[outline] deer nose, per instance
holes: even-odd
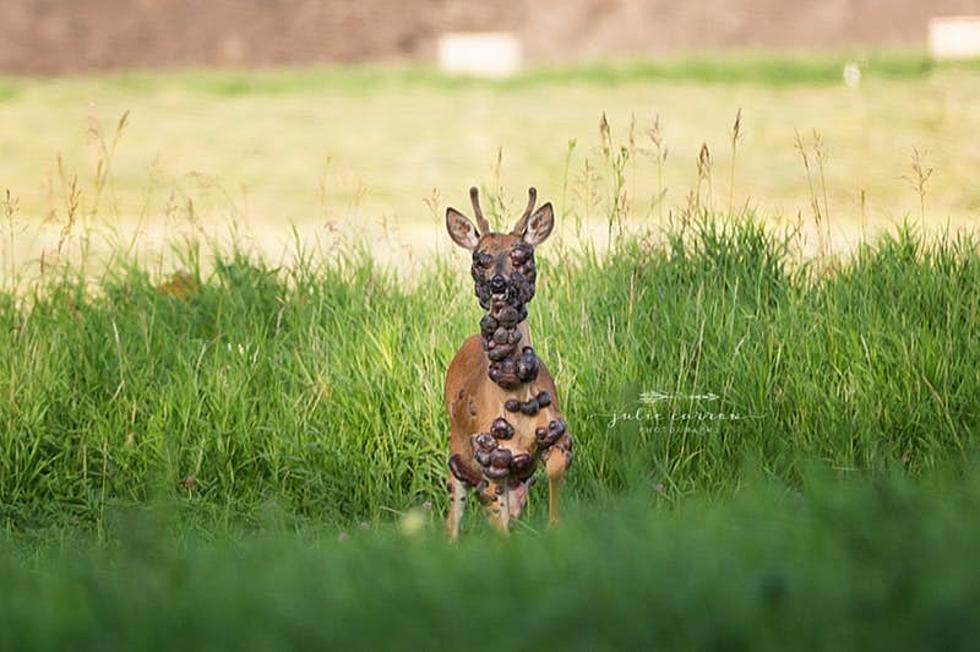
[[[499,274],[495,274],[492,278],[490,282],[490,286],[492,291],[496,293],[502,293],[506,288],[506,281],[504,277]]]

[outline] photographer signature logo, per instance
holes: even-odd
[[[657,390],[646,390],[640,393],[638,401],[641,405],[637,408],[597,414],[593,416],[605,419],[607,429],[613,429],[619,426],[637,424],[642,431],[666,433],[689,432],[709,433],[715,430],[723,423],[759,419],[763,417],[725,409],[720,406],[721,397],[713,392],[688,394],[664,392]]]
[[[712,393],[704,394],[693,394],[689,395],[677,394],[670,394],[654,390],[648,390],[641,393],[639,399],[641,403],[652,404],[662,401],[677,401],[681,400],[698,401],[717,401],[720,397]]]

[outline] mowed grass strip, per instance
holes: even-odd
[[[53,272],[29,295],[0,294],[0,517],[7,529],[78,523],[100,526],[108,509],[177,498],[189,515],[251,523],[270,501],[297,518],[342,525],[390,519],[390,513],[430,501],[442,508],[448,429],[441,393],[445,369],[459,343],[477,328],[480,313],[468,282],[468,261],[460,257],[436,260],[410,284],[400,282],[357,249],[324,263],[309,255],[281,270],[239,252],[223,256],[204,274],[192,245],[186,253],[188,278],[163,284],[138,265],[115,262],[92,291],[75,268]],[[535,348],[554,374],[577,451],[566,493],[572,500],[591,500],[655,486],[670,501],[694,494],[723,495],[738,488],[745,459],[758,460],[772,478],[794,486],[811,460],[844,473],[898,467],[913,475],[970,458],[978,429],[980,260],[975,239],[962,235],[926,241],[907,228],[869,244],[828,272],[799,264],[789,240],[751,221],[706,220],[663,241],[641,236],[624,238],[610,256],[549,244],[540,249],[539,291],[529,310]],[[532,500],[528,523],[541,523],[540,501]]]
[[[347,91],[369,90],[380,84],[413,87],[426,86],[439,88],[486,87],[502,90],[555,83],[609,84],[650,81],[669,81],[700,84],[729,83],[773,86],[841,83],[844,66],[851,62],[859,65],[865,77],[884,79],[925,77],[934,70],[974,70],[980,67],[980,61],[935,62],[926,53],[916,50],[845,51],[828,53],[783,51],[744,50],[733,52],[709,52],[704,54],[604,60],[558,65],[535,65],[513,76],[500,79],[462,75],[451,75],[425,64],[326,66],[258,70],[181,69],[173,70],[132,70],[84,76],[80,79],[100,79],[119,89],[141,92],[178,89],[227,96],[258,94],[279,94],[324,87]],[[16,96],[33,78],[7,75],[0,77],[0,100]]]

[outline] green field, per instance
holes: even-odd
[[[191,268],[197,288],[182,298],[158,291],[144,269],[117,263],[93,292],[73,267],[56,273],[30,296],[3,299],[0,394],[7,397],[0,420],[5,426],[0,453],[3,518],[13,526],[70,517],[97,523],[107,502],[143,503],[162,490],[169,497],[189,475],[197,482],[179,495],[208,513],[246,515],[271,496],[294,513],[333,523],[384,519],[387,511],[440,500],[448,429],[441,397],[445,369],[460,342],[475,330],[481,314],[465,280],[466,261],[441,260],[409,287],[355,251],[337,260],[309,259],[284,271],[235,254],[217,262],[213,273]],[[721,223],[708,219],[672,233],[668,245],[650,245],[640,236],[624,237],[613,257],[597,257],[591,249],[561,250],[543,245],[540,290],[529,317],[537,348],[557,377],[561,403],[583,451],[570,484],[574,493],[589,498],[641,484],[663,485],[672,497],[734,490],[740,481],[734,470],[747,455],[764,458],[768,475],[785,482],[798,481],[802,464],[813,459],[843,471],[902,466],[914,474],[965,457],[978,424],[980,259],[975,238],[960,234],[929,243],[906,230],[872,244],[831,272],[793,263],[794,240],[748,221]],[[615,419],[638,408],[658,413],[735,415],[740,418],[686,424],[676,433],[657,431],[671,424]],[[714,394],[717,399],[667,399],[650,404],[640,402],[650,390],[686,397]]]
[[[578,453],[568,484],[570,524],[546,533],[540,485],[511,543],[498,542],[473,512],[458,550],[440,543],[447,423],[439,394],[450,355],[480,316],[462,279],[463,261],[441,261],[409,288],[360,254],[280,271],[234,254],[218,262],[183,299],[159,292],[143,269],[117,263],[92,293],[77,270],[65,269],[28,297],[4,296],[3,325],[0,467],[7,595],[0,609],[11,647],[168,648],[177,643],[232,649],[317,643],[412,648],[467,635],[476,615],[512,605],[513,615],[476,637],[475,648],[571,645],[582,650],[658,641],[678,647],[773,647],[802,638],[812,648],[891,641],[907,647],[966,647],[979,626],[968,606],[980,587],[971,555],[977,540],[975,475],[978,389],[980,265],[976,240],[966,235],[928,243],[907,230],[874,243],[831,271],[793,262],[793,242],[750,222],[722,224],[709,219],[674,233],[666,246],[624,236],[612,258],[581,250],[543,252],[540,292],[531,307],[536,346],[554,371]],[[653,390],[676,397],[644,404]]]
[[[32,127],[40,145],[18,135],[4,140],[0,166],[18,184],[1,204],[3,255],[0,316],[0,649],[427,649],[461,645],[476,649],[971,649],[980,634],[978,435],[980,431],[980,236],[970,227],[936,230],[964,195],[943,194],[971,163],[965,101],[980,89],[972,67],[936,68],[912,56],[867,59],[861,89],[837,87],[838,59],[687,61],[537,72],[502,85],[403,71],[130,74],[90,79],[4,82],[0,112]],[[475,181],[501,224],[532,180],[557,206],[563,231],[538,249],[538,292],[529,309],[535,348],[553,373],[577,452],[564,492],[565,521],[549,529],[543,481],[532,489],[528,510],[507,540],[497,537],[472,506],[458,546],[443,537],[448,426],[441,390],[448,361],[482,316],[469,282],[469,256],[451,247],[439,215]],[[865,214],[838,201],[837,156],[858,167],[909,166],[885,152],[865,160],[870,141],[818,139],[785,144],[799,177],[784,189],[801,208],[788,216],[746,204],[750,186],[777,183],[783,152],[763,146],[750,106],[780,114],[813,100],[824,107],[856,98],[879,108],[942,90],[946,115],[935,127],[944,135],[930,156],[957,162],[929,179],[928,166],[875,181],[907,218],[851,244],[842,255],[835,226],[864,232]],[[150,207],[168,183],[146,185],[137,163],[169,148],[190,148],[167,165],[215,156],[255,200],[316,211],[316,183],[305,197],[283,168],[304,169],[314,140],[345,136],[349,155],[382,183],[356,201],[323,204],[363,238],[327,238],[281,219],[266,227],[292,245],[283,257],[248,232],[209,240],[205,226],[242,218],[204,200],[189,213],[181,193],[148,236],[170,253],[160,264],[124,233],[130,203],[142,191]],[[100,173],[53,200],[53,218],[29,191],[37,153],[73,142],[65,109],[93,93],[111,115],[138,100],[160,129],[143,131],[135,108],[114,153],[111,126],[93,133]],[[628,116],[662,93],[692,129],[712,112],[718,141],[698,171],[693,147],[684,191],[627,132]],[[426,242],[388,249],[351,215],[376,214],[373,205],[394,207]],[[546,114],[515,123],[532,99],[562,95],[553,124],[595,124],[606,107],[612,126],[569,147],[568,135],[548,136]],[[318,136],[283,118],[294,110],[313,118],[318,97],[364,113],[356,129],[332,123]],[[419,117],[451,100],[483,116],[470,135],[484,146],[453,149],[449,109],[421,132]],[[863,122],[902,146],[917,139],[922,103]],[[240,139],[276,133],[252,159],[240,156]],[[414,150],[414,166],[390,154],[396,131]],[[732,166],[731,124],[737,105],[745,108]],[[391,109],[395,95],[414,106],[407,118]],[[827,124],[849,134],[858,127],[829,114]],[[498,143],[515,157],[496,167],[492,156]],[[45,228],[44,259],[29,252]]]
[[[606,208],[585,196],[593,186],[607,191],[610,179],[597,126],[605,113],[615,144],[627,148],[632,221],[663,224],[666,214],[686,208],[689,192],[699,185],[721,211],[747,205],[769,223],[783,224],[810,213],[811,182],[818,176],[835,250],[851,250],[862,234],[891,229],[910,216],[929,228],[971,224],[980,213],[980,191],[974,179],[980,156],[969,135],[979,130],[980,76],[977,64],[935,65],[919,53],[773,56],[770,52],[721,55],[537,69],[501,82],[448,78],[421,67],[316,68],[307,70],[128,72],[74,79],[0,79],[0,190],[11,190],[24,228],[15,257],[23,269],[60,257],[56,246],[75,206],[74,230],[111,226],[126,242],[138,234],[136,251],[156,255],[175,232],[224,232],[229,222],[274,260],[291,241],[290,223],[308,240],[362,236],[386,259],[444,248],[429,236],[441,224],[427,203],[466,205],[466,189],[475,183],[503,192],[503,206],[519,211],[527,184],[556,203],[562,232],[577,218],[587,225],[601,223]],[[926,213],[922,213],[912,165],[915,150],[933,173],[925,185]],[[847,88],[841,72],[849,60],[863,71],[860,87]],[[822,165],[807,175],[797,143],[799,137]],[[742,128],[733,165],[732,125],[740,109]],[[701,175],[697,161],[703,144],[711,155]],[[115,147],[115,129],[122,115],[128,120]],[[114,249],[97,238],[92,246],[104,252]],[[605,243],[601,227],[589,237]]]

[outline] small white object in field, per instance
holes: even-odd
[[[856,61],[848,61],[843,68],[843,79],[846,86],[850,88],[855,88],[860,85],[862,75],[860,67]]]
[[[521,43],[515,34],[507,32],[485,32],[483,33],[447,33],[440,36],[438,42],[438,62],[440,70],[447,73],[454,74],[501,78],[516,74],[522,66],[523,54]]]
[[[930,20],[929,29],[929,47],[931,55],[934,59],[968,59],[980,57],[980,16],[951,16],[947,17],[936,17]]]
[[[420,509],[414,507],[403,514],[399,522],[399,528],[402,533],[406,535],[416,535],[424,529],[427,523],[427,519]]]

